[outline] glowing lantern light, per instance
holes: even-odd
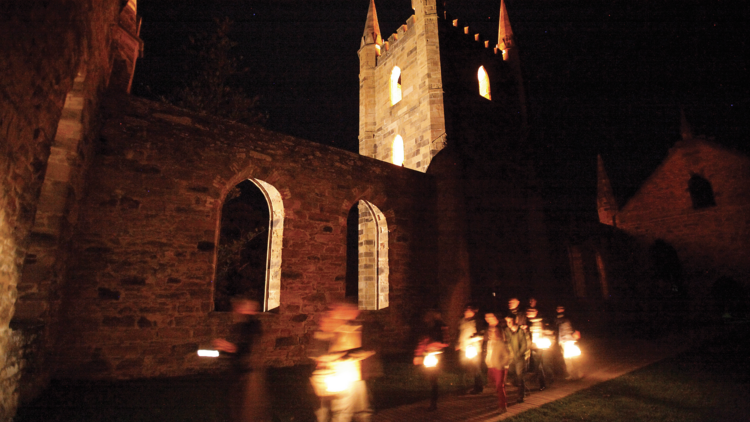
[[[579,347],[575,343],[575,341],[568,341],[563,343],[563,352],[564,358],[571,358],[576,357],[581,355],[581,351]]]
[[[541,337],[534,341],[534,342],[539,349],[548,349],[551,347],[551,343],[550,339],[545,337]]]
[[[201,349],[197,351],[198,356],[203,357],[218,357],[219,355],[219,351],[217,350],[213,350]]]
[[[390,80],[390,87],[391,105],[395,105],[397,103],[402,99],[401,80],[401,69],[397,66],[393,68]]]
[[[481,96],[491,101],[490,87],[490,83],[488,75],[484,67],[480,66],[477,74],[479,83],[479,92]]]
[[[402,166],[404,159],[404,145],[402,137],[400,135],[396,135],[395,139],[393,143],[393,149],[392,160],[394,165]]]
[[[424,361],[423,363],[425,367],[431,368],[435,367],[438,363],[438,359],[437,354],[439,353],[431,353],[426,356],[425,355]]]
[[[344,361],[333,364],[333,373],[325,377],[324,381],[328,392],[335,393],[341,392],[347,390],[353,382],[358,379],[358,370],[355,361]]]
[[[466,348],[465,353],[466,358],[471,359],[472,359],[478,355],[478,352],[476,346],[471,345]]]

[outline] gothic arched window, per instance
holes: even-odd
[[[479,92],[481,96],[491,101],[490,84],[488,75],[484,67],[480,66],[477,74],[479,85]]]
[[[361,199],[352,209],[347,220],[347,277],[345,293],[348,298],[356,295],[359,309],[368,310],[379,310],[389,306],[389,274],[388,251],[388,228],[384,214],[373,204]]]
[[[694,173],[688,181],[688,188],[694,209],[700,209],[710,207],[716,205],[713,190],[710,182],[706,179]]]
[[[400,135],[396,135],[393,143],[392,150],[392,161],[394,165],[402,166],[404,161],[404,145],[402,137]]]
[[[402,99],[401,78],[401,70],[399,67],[395,66],[392,71],[390,81],[390,89],[391,105],[395,105],[397,103]]]
[[[231,311],[230,300],[234,297],[242,296],[259,302],[264,312],[277,308],[280,304],[281,257],[283,231],[284,209],[280,193],[271,185],[261,180],[251,178],[240,183],[228,194],[222,209],[214,295],[214,306],[217,311]]]

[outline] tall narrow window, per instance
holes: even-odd
[[[392,152],[392,161],[394,165],[402,166],[404,161],[404,145],[402,137],[400,135],[396,135],[393,143]]]
[[[357,247],[358,253],[358,304],[360,309],[371,310],[383,309],[389,306],[389,275],[388,252],[388,229],[384,214],[374,205],[368,201],[360,200],[357,206],[359,215]]]
[[[570,245],[568,249],[571,271],[571,275],[575,294],[577,298],[582,298],[586,297],[586,285],[584,268],[583,257],[580,249],[578,246]]]
[[[280,303],[280,274],[284,211],[281,196],[275,188],[266,182],[256,179],[247,179],[233,188],[227,196],[222,210],[214,296],[215,311],[231,311],[230,301],[232,297],[242,296],[258,301],[265,311],[277,308]]]
[[[401,78],[401,69],[397,66],[393,68],[391,75],[390,84],[391,105],[395,105],[397,103],[402,99]]]
[[[478,76],[479,88],[479,92],[481,96],[491,101],[490,84],[488,75],[484,67],[480,66],[477,76]]]
[[[688,189],[691,197],[693,208],[698,209],[710,207],[716,205],[713,190],[710,182],[706,179],[696,174],[693,174],[688,182]]]

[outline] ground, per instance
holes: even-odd
[[[706,327],[659,340],[591,339],[581,341],[581,347],[587,357],[585,378],[580,381],[557,381],[544,392],[533,391],[524,404],[512,405],[504,418],[521,421],[532,420],[711,420],[736,421],[748,419],[750,408],[745,399],[750,391],[750,373],[745,344],[750,344],[750,324],[734,323]],[[221,375],[111,382],[56,381],[35,402],[21,407],[15,422],[38,421],[188,421],[217,422],[227,420],[226,401],[228,386]],[[460,377],[454,372],[447,372],[441,387],[444,392],[437,412],[425,413],[427,387],[417,370],[412,367],[407,356],[384,359],[384,376],[371,383],[377,411],[375,421],[491,421],[502,419],[495,414],[493,393],[488,390],[481,396],[459,395],[463,389]],[[315,398],[307,379],[310,367],[268,369],[269,392],[280,421],[312,421]],[[509,388],[509,400],[515,401],[515,389]]]

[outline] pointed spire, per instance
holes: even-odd
[[[361,45],[373,44],[374,43],[379,45],[382,44],[382,40],[378,22],[377,14],[375,6],[374,0],[370,0],[370,6],[369,8],[364,32]]]
[[[501,0],[500,11],[499,25],[498,40],[498,48],[502,50],[507,50],[515,46],[514,40],[513,33],[504,0]]]
[[[681,117],[680,130],[681,136],[683,141],[689,140],[693,138],[693,134],[692,129],[685,115],[684,110],[681,106],[680,109],[680,119]]]
[[[618,209],[609,178],[608,178],[601,155],[597,155],[597,206],[600,223],[610,225],[616,227],[616,214],[618,213]]]

